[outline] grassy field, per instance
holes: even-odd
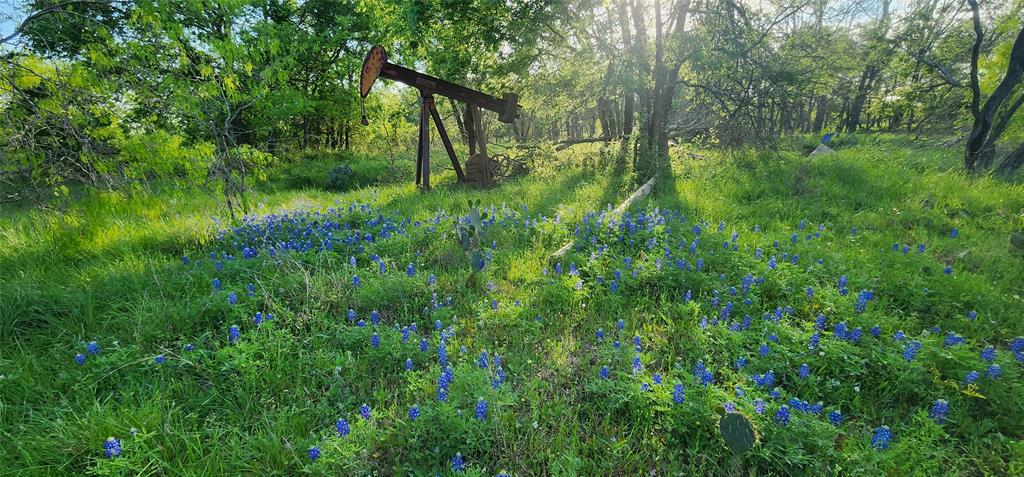
[[[250,195],[255,215],[238,224],[227,224],[219,198],[197,191],[87,194],[61,212],[11,208],[0,212],[0,475],[367,475],[497,475],[1024,475],[1024,300],[1024,252],[1010,244],[1010,234],[1024,229],[1024,186],[991,178],[969,179],[958,171],[959,150],[911,147],[890,142],[846,147],[828,155],[807,159],[797,143],[777,152],[674,151],[673,176],[621,218],[604,214],[632,191],[637,181],[603,167],[609,154],[586,148],[541,172],[483,191],[455,187],[452,173],[438,171],[435,190],[423,194],[378,160],[325,158],[280,166]],[[477,198],[486,214],[481,239],[484,268],[471,278],[472,264],[453,233]],[[738,458],[723,444],[718,419],[737,412],[752,420],[759,442]],[[329,191],[326,178],[339,161],[350,164],[357,178]],[[573,238],[576,246],[560,260],[548,256]],[[598,170],[573,165],[585,160],[597,163]]]

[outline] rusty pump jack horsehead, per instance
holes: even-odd
[[[453,165],[459,182],[487,186],[493,185],[493,163],[486,153],[486,141],[481,123],[479,107],[498,113],[499,122],[513,123],[519,113],[518,98],[516,94],[505,94],[502,99],[388,62],[387,53],[383,47],[375,44],[365,57],[360,76],[360,90],[361,102],[366,98],[378,77],[400,82],[419,89],[421,96],[416,184],[425,189],[430,189],[429,145],[430,140],[429,123],[432,118]],[[433,94],[438,94],[466,104],[465,127],[468,134],[470,157],[466,163],[466,173],[463,172],[435,104]],[[364,109],[361,124],[368,125]]]

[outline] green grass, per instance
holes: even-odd
[[[392,172],[383,161],[353,157],[313,157],[279,166],[251,195],[255,215],[295,209],[324,210],[359,201],[423,224],[402,236],[372,244],[360,253],[337,244],[336,252],[229,260],[219,272],[207,254],[227,250],[211,217],[223,217],[220,198],[200,192],[86,193],[62,212],[10,208],[0,219],[0,474],[230,474],[431,475],[450,472],[450,458],[461,451],[472,475],[625,475],[760,474],[839,475],[1003,475],[1024,473],[1024,388],[1020,366],[1006,345],[1024,332],[1024,262],[1008,236],[1024,227],[1024,186],[991,178],[967,179],[957,169],[958,152],[866,140],[814,159],[787,150],[771,152],[674,151],[673,176],[632,211],[679,210],[686,224],[658,225],[629,236],[616,231],[597,234],[608,250],[590,259],[595,247],[585,240],[560,262],[578,265],[584,285],[577,290],[575,277],[554,274],[548,255],[569,240],[586,212],[616,205],[636,186],[634,177],[577,165],[609,166],[613,154],[594,147],[567,151],[562,162],[489,190],[462,189],[438,163],[432,192],[417,192],[407,162]],[[445,218],[432,232],[429,223],[441,211],[462,216],[471,198],[495,207],[510,223],[488,227],[483,244],[497,243],[476,287],[467,287],[468,266]],[[781,401],[769,401],[767,414],[756,414],[750,400],[768,397],[748,376],[774,369],[784,395],[842,410],[845,422],[837,429],[823,417],[794,411],[785,428],[771,419]],[[718,419],[729,400],[754,422],[760,442],[740,459],[733,459],[718,434]],[[455,329],[447,347],[454,372],[448,403],[436,402],[438,333],[431,331],[435,319]],[[698,324],[719,314],[711,299],[714,291],[754,319],[748,332]],[[997,348],[1002,377],[964,385],[964,374],[987,366],[977,355],[985,345]],[[490,384],[494,370],[475,367],[476,357],[484,350],[501,356],[508,380],[496,390]],[[328,173],[341,163],[352,165],[355,188],[339,192],[325,189]],[[898,329],[925,345],[914,361],[906,362],[891,335]],[[727,294],[748,272],[766,281],[752,288],[750,306]],[[860,345],[833,338],[831,327],[841,321],[865,331]],[[884,452],[870,448],[871,431],[883,423],[893,429],[892,446]],[[715,372],[715,383],[703,388],[689,372],[699,359]],[[829,317],[819,350],[807,351],[817,313]],[[345,320],[349,308],[366,320],[379,309],[384,325],[357,327]],[[940,425],[927,417],[935,399],[949,401],[949,421]],[[630,374],[633,335],[643,338],[642,373]],[[120,437],[125,453],[115,460],[102,457],[106,437]],[[876,293],[865,313],[854,313],[853,302],[862,288]],[[73,357],[96,339],[103,350],[79,367]],[[706,220],[696,257],[688,254],[692,225]],[[392,324],[419,323],[419,334],[407,344]],[[760,314],[790,305],[794,311],[780,322],[763,322]],[[704,259],[703,271],[675,269],[674,258]],[[334,422],[344,416],[353,427],[349,437],[337,437]],[[472,418],[479,397],[490,403],[487,421]],[[766,358],[756,351],[770,333],[780,338]],[[943,347],[946,331],[961,333],[966,345]],[[686,402],[672,403],[672,385],[685,384]],[[530,217],[549,219],[528,230],[522,223],[523,206]],[[814,370],[807,380],[796,379],[796,368],[806,361]],[[228,343],[228,327],[236,323],[243,333],[238,343]],[[258,328],[250,320],[256,311],[275,315]],[[607,286],[617,268],[624,274],[616,294]],[[381,255],[389,271],[381,276],[369,254]],[[793,245],[788,241],[801,219],[809,224]],[[722,250],[734,230],[739,233],[736,252]],[[622,263],[626,256],[642,267],[634,278]],[[374,408],[370,422],[357,417],[363,402]],[[842,297],[834,285],[846,274],[850,293]],[[453,297],[452,307],[431,308],[435,298]],[[657,372],[666,384],[641,391]],[[781,259],[781,251],[800,254],[796,266]],[[311,463],[305,451],[319,445],[322,457]],[[356,227],[376,214],[355,214],[350,221]],[[413,403],[422,409],[418,421],[406,417]],[[893,242],[912,246],[908,254],[891,251]],[[237,306],[226,303],[229,289],[241,295]],[[665,245],[674,257],[655,267]],[[820,223],[825,227],[820,238],[804,240]],[[866,333],[876,323],[884,331],[880,340]],[[733,364],[740,355],[751,361],[741,372]],[[429,353],[418,351],[418,338],[429,339]],[[604,365],[611,367],[611,380],[597,378]],[[776,271],[766,265],[771,254],[780,256]],[[402,372],[406,357],[414,361],[414,371]],[[220,293],[210,288],[214,277],[224,283]],[[601,343],[594,338],[599,327],[609,336]],[[375,331],[383,344],[369,346]]]

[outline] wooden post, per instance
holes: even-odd
[[[421,99],[420,135],[419,139],[418,162],[419,169],[418,174],[418,178],[422,177],[422,181],[418,181],[424,190],[430,190],[430,165],[429,160],[430,134],[429,130],[430,110],[433,106],[434,101],[431,95],[424,92]]]
[[[454,149],[444,126],[441,118],[434,102],[431,100],[430,107],[430,111],[439,134],[449,156],[458,178],[458,182],[465,182],[465,176],[461,166],[456,156]]]

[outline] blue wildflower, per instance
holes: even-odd
[[[481,397],[479,397],[477,402],[475,410],[476,419],[481,420],[486,420],[487,416],[488,408],[488,402]]]
[[[240,328],[236,325],[231,325],[229,329],[229,342],[233,343],[237,342],[240,338]]]
[[[984,349],[980,352],[980,358],[988,362],[993,362],[996,356],[996,351],[993,347],[989,346]]]
[[[378,348],[380,345],[380,336],[376,333],[374,333],[371,337],[371,346],[374,348]]]
[[[837,410],[833,410],[828,413],[828,419],[831,424],[838,427],[842,422],[843,417],[841,411]]]
[[[875,429],[871,442],[871,446],[876,449],[881,450],[888,449],[891,441],[891,429],[887,426],[883,425]]]
[[[86,361],[86,357],[84,354],[78,353],[80,354],[76,354],[75,359],[76,363],[79,365],[83,365]]]
[[[221,290],[221,280],[218,278],[214,278],[212,281],[212,285],[214,290],[219,291]]]
[[[405,362],[405,370],[408,371],[412,371],[413,369],[413,362],[410,357]]]
[[[944,422],[946,418],[948,411],[948,402],[943,399],[939,399],[933,402],[930,412],[930,417],[935,421],[940,424]]]
[[[161,365],[165,363],[166,359],[165,355],[161,354],[160,354],[156,356],[155,355],[154,361],[157,365]]]
[[[972,370],[972,371],[968,372],[965,377],[965,383],[967,384],[971,384],[975,382],[980,377],[980,373]]]
[[[234,305],[237,304],[238,300],[238,296],[236,292],[232,291],[231,293],[230,291],[227,297],[227,300],[230,305]]]
[[[453,472],[458,473],[464,471],[466,467],[464,460],[461,453],[457,453],[451,460],[451,466]]]
[[[360,406],[360,414],[363,419],[366,420],[370,419],[372,414],[371,413],[371,408],[365,403]]]
[[[609,368],[606,366],[602,366],[599,372],[599,377],[602,379],[609,379]]]
[[[685,390],[684,385],[680,383],[676,383],[673,388],[673,392],[672,397],[674,404],[682,404],[685,400]]]
[[[104,443],[104,453],[107,458],[113,458],[121,455],[123,450],[120,441],[114,437],[108,437]]]
[[[986,377],[990,379],[998,379],[1001,375],[1001,367],[997,364],[991,364],[986,370]]]
[[[320,457],[321,453],[320,449],[316,446],[312,446],[308,451],[308,456],[310,460],[314,461],[318,459]]]
[[[808,378],[810,375],[810,369],[808,364],[807,363],[803,363],[799,368],[798,373],[799,378],[804,379]]]
[[[775,421],[783,426],[787,426],[789,422],[790,415],[790,411],[788,405],[781,405],[779,409],[775,415]]]
[[[339,437],[345,437],[349,435],[351,431],[350,426],[347,420],[343,418],[339,418],[336,423],[336,431]]]
[[[759,414],[763,414],[766,410],[766,402],[760,398],[756,398],[753,402],[755,412]]]

